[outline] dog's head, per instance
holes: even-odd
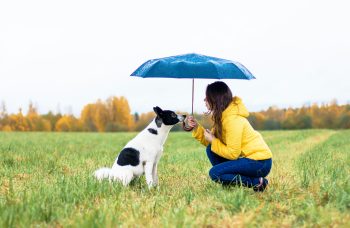
[[[179,115],[172,111],[168,110],[163,110],[157,106],[158,107],[154,107],[153,109],[157,116],[155,120],[156,124],[158,128],[161,127],[162,124],[170,126],[172,126],[178,123],[179,122],[183,122],[186,117],[186,115]]]

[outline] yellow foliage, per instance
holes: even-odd
[[[11,126],[7,125],[6,125],[0,130],[7,132],[11,132],[12,130]]]
[[[90,131],[96,131],[97,129],[94,122],[95,106],[94,104],[89,104],[85,106],[84,107],[81,113],[81,120],[84,126],[84,129]]]
[[[27,115],[26,118],[30,131],[51,131],[51,123],[50,121],[43,118],[37,114],[32,113]]]
[[[130,107],[125,97],[111,97],[104,101],[98,100],[97,102],[84,106],[79,119],[71,115],[54,114],[50,112],[45,115],[40,115],[31,102],[29,105],[27,116],[23,116],[21,109],[17,114],[7,114],[4,102],[0,108],[0,130],[5,131],[49,131],[53,130],[60,131],[97,131],[101,132],[108,131],[139,131],[145,128],[155,116],[154,111],[145,113],[132,115]],[[271,107],[265,111],[251,113],[248,119],[256,129],[290,129],[313,128],[332,128],[337,129],[346,128],[350,128],[350,104],[339,106],[335,100],[328,104],[306,106],[299,108],[278,109],[277,107]],[[210,128],[213,124],[210,116],[198,114],[194,114],[195,118],[206,128]],[[181,130],[181,126],[177,125],[172,130]]]
[[[98,100],[96,104],[89,104],[84,107],[82,112],[81,115],[81,119],[84,125],[85,129],[89,130],[90,131],[97,131],[101,132],[105,131],[107,123],[109,122],[109,115],[108,110],[105,105],[102,101]]]
[[[23,115],[21,109],[18,114],[13,114],[8,116],[8,125],[12,127],[10,128],[14,131],[29,131],[30,129],[27,122],[25,117]]]
[[[63,115],[57,122],[55,128],[56,131],[61,132],[65,132],[80,131],[82,127],[81,127],[82,125],[80,121],[78,119],[71,115]]]
[[[128,102],[126,98],[122,96],[123,97],[117,98],[119,97],[110,97],[107,101],[107,105],[109,113],[110,121],[112,124],[112,128],[116,128],[117,130],[121,129],[130,130],[134,128],[134,124],[133,117],[131,114],[131,111]]]
[[[95,109],[94,112],[93,119],[96,127],[99,132],[104,132],[107,124],[109,120],[108,110],[103,102],[99,100],[95,105],[94,108]]]

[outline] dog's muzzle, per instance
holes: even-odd
[[[181,123],[182,122],[185,120],[186,116],[187,115],[177,115],[177,117]]]

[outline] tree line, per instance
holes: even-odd
[[[39,114],[36,107],[30,102],[27,113],[23,114],[21,108],[18,113],[12,114],[7,113],[5,103],[2,103],[0,109],[0,131],[42,131],[75,132],[83,131],[94,132],[108,132],[131,131],[139,131],[145,128],[155,116],[153,111],[145,113],[132,113],[126,97],[111,97],[104,101],[98,100],[97,102],[85,105],[79,117],[69,114],[54,113],[50,111],[46,114]],[[299,108],[292,108],[282,109],[275,107],[271,107],[264,111],[250,113],[248,119],[254,128],[260,130],[301,129],[319,128],[342,129],[350,129],[350,104],[342,105],[338,105],[335,100],[327,104],[306,106]],[[208,129],[213,125],[210,117],[203,114],[194,114],[197,120]],[[176,125],[172,131],[181,131],[181,125]]]
[[[300,108],[294,108],[280,109],[276,107],[271,107],[264,111],[251,113],[248,118],[253,127],[259,130],[271,130],[294,129],[309,129],[313,128],[322,129],[326,128],[329,129],[350,129],[350,104],[340,105],[337,104],[336,99],[334,101],[320,105],[316,104],[312,104],[311,106],[304,106]]]

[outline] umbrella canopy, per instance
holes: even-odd
[[[136,76],[146,78],[188,78],[192,79],[192,116],[193,114],[194,88],[194,78],[211,79],[241,79],[250,80],[255,78],[249,70],[241,64],[237,62],[229,60],[192,53],[191,54],[187,54],[149,60],[144,63],[131,74],[131,76]],[[184,130],[190,130],[192,129],[183,125]]]
[[[144,63],[131,74],[131,76],[137,76],[145,78],[151,77],[164,78],[188,78],[195,79],[193,78],[216,79],[243,79],[250,80],[255,78],[249,70],[241,64],[234,61],[212,57],[193,53],[191,54],[180,55],[148,60]]]

